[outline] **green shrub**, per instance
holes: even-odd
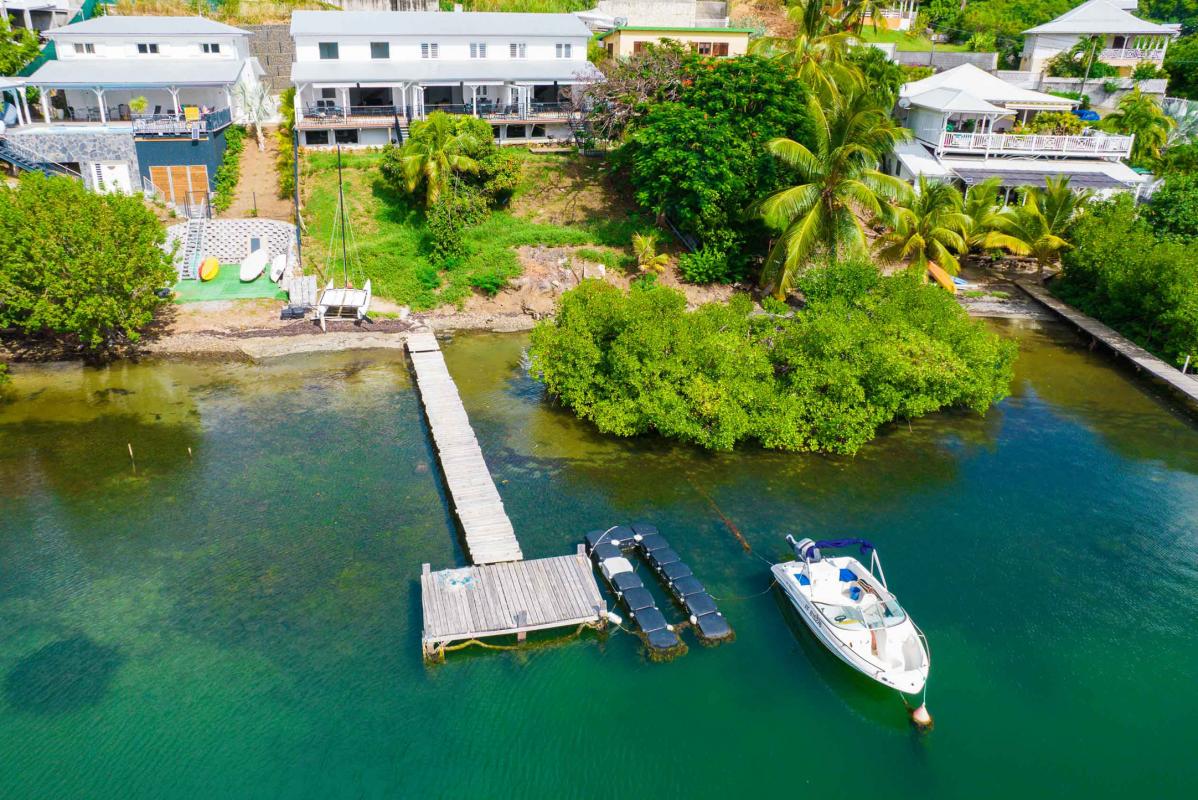
[[[722,251],[710,246],[705,246],[694,252],[684,253],[678,260],[678,270],[685,281],[695,284],[704,284],[724,282],[728,280],[729,272],[729,265],[727,255]]]
[[[982,31],[972,35],[969,39],[967,44],[970,51],[977,52],[994,52],[998,50],[997,39],[994,33],[990,31]]]
[[[519,185],[523,167],[523,155],[517,150],[510,148],[500,148],[496,146],[486,155],[479,159],[479,169],[477,176],[481,190],[494,205],[506,205]],[[467,176],[468,180],[474,176]]]
[[[506,270],[493,267],[471,274],[468,280],[470,286],[479,290],[491,298],[507,286],[509,276]]]
[[[1187,239],[1198,239],[1198,175],[1175,174],[1167,177],[1162,188],[1158,189],[1144,209],[1144,217],[1159,235]]]
[[[225,210],[231,205],[235,195],[240,173],[240,159],[244,149],[245,131],[244,126],[234,125],[225,129],[226,148],[215,176],[212,204],[213,209],[219,212]]]
[[[1043,111],[1038,113],[1027,125],[1018,127],[1017,132],[1036,134],[1067,135],[1078,135],[1084,130],[1085,124],[1079,117],[1069,112],[1051,112]]]
[[[1079,107],[1084,110],[1091,108],[1091,97],[1087,94],[1083,94],[1077,91],[1051,91],[1049,94],[1079,101]]]
[[[466,256],[467,252],[464,236],[466,229],[482,222],[488,215],[487,200],[479,191],[458,183],[450,191],[443,194],[435,204],[426,211],[428,238],[428,249],[434,262],[441,263]]]
[[[1168,73],[1157,67],[1157,65],[1151,62],[1144,61],[1137,64],[1134,68],[1131,76],[1133,80],[1138,81],[1153,79],[1163,77],[1168,77]]]
[[[278,148],[275,165],[278,181],[279,198],[291,198],[295,189],[293,141],[295,111],[294,107],[295,87],[291,85],[280,94],[279,110],[282,120],[276,133]]]
[[[625,270],[636,266],[636,258],[626,253],[618,252],[614,250],[584,247],[576,250],[574,255],[581,260],[602,265],[611,270]]]
[[[789,318],[752,316],[752,304],[744,295],[687,313],[685,296],[665,286],[637,283],[627,294],[604,282],[588,281],[563,296],[555,319],[540,322],[532,333],[532,371],[563,404],[604,432],[625,437],[653,433],[721,451],[750,440],[772,449],[853,453],[875,436],[884,424],[949,407],[966,407],[981,413],[1008,393],[1015,347],[971,319],[950,296],[909,274],[878,277],[865,281],[861,265],[840,265],[811,271],[804,278],[808,307]]]
[[[1062,255],[1063,274],[1051,284],[1053,292],[1072,305],[1102,321],[1164,359],[1180,366],[1188,355],[1198,356],[1198,244],[1160,238],[1145,220],[1138,217],[1133,199],[1125,194],[1108,201],[1094,202],[1071,230],[1072,247]]]
[[[778,299],[770,295],[767,295],[762,298],[761,303],[763,310],[770,314],[779,315],[788,314],[791,310],[790,306],[784,301]]]

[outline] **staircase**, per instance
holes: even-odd
[[[16,143],[10,138],[0,138],[0,161],[10,164],[16,169],[29,172],[40,172],[49,176],[59,175],[82,180],[81,174],[61,164],[43,159],[35,152]]]
[[[192,218],[187,222],[181,254],[177,266],[180,280],[194,280],[198,278],[198,267],[204,252],[203,248],[206,222],[203,218]]]

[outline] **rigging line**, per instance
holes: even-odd
[[[712,598],[720,602],[736,602],[758,598],[769,592],[777,582],[776,578],[770,581],[770,585],[764,590],[758,593],[746,596],[733,596],[717,597],[711,594]]]
[[[687,480],[697,492],[704,498],[731,533],[735,536],[746,553],[751,553],[752,549],[750,544],[737,527],[722,511],[711,496],[706,493],[698,484],[690,473],[687,473]]]
[[[341,220],[341,232],[344,282],[343,286],[347,289],[349,284],[348,277],[348,257],[346,237],[345,202],[343,184],[341,148],[339,143],[337,149],[338,186],[339,200],[339,213]]]

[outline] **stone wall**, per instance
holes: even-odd
[[[1117,78],[1092,78],[1085,82],[1085,94],[1089,96],[1093,107],[1112,109],[1116,107],[1121,98],[1138,88],[1145,94],[1153,96],[1163,102],[1167,88],[1167,79],[1151,79],[1135,81],[1127,77]],[[1045,92],[1080,92],[1083,82],[1082,78],[1056,78],[1027,71],[999,71],[995,73],[1001,78],[1019,87]]]
[[[692,0],[599,0],[596,7],[599,12],[613,18],[626,18],[630,25],[645,26],[719,27],[727,26],[727,3]]]
[[[131,178],[136,184],[140,170],[134,139],[131,131],[98,130],[94,131],[77,131],[68,133],[24,132],[19,128],[9,130],[7,135],[19,146],[38,155],[42,160],[62,164],[78,164],[88,186],[92,187],[94,176],[86,166],[90,162],[126,162],[129,166]]]
[[[238,264],[249,255],[249,241],[251,237],[261,238],[271,258],[281,253],[287,253],[288,261],[281,284],[286,286],[286,279],[295,275],[298,263],[294,225],[284,221],[262,218],[247,218],[243,219],[211,219],[205,221],[202,257],[215,257],[223,264]],[[177,257],[183,253],[187,224],[183,222],[169,227],[164,248],[169,252],[178,244]]]
[[[291,85],[290,75],[295,53],[294,44],[289,32],[289,24],[246,25],[243,27],[251,33],[250,42],[251,55],[257,57],[265,72],[262,81],[269,86],[272,94],[278,95]]]
[[[987,71],[995,71],[998,63],[998,54],[994,52],[947,52],[938,50],[917,52],[911,51],[895,51],[893,59],[898,63],[905,66],[923,66],[932,65],[938,72],[954,68],[963,64],[969,63]]]

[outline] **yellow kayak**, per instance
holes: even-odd
[[[957,294],[957,288],[950,274],[938,265],[929,262],[927,269],[929,275],[940,285],[946,290],[953,294]]]
[[[219,261],[214,257],[208,257],[203,260],[200,265],[199,276],[201,281],[209,281],[216,277],[219,271]]]

